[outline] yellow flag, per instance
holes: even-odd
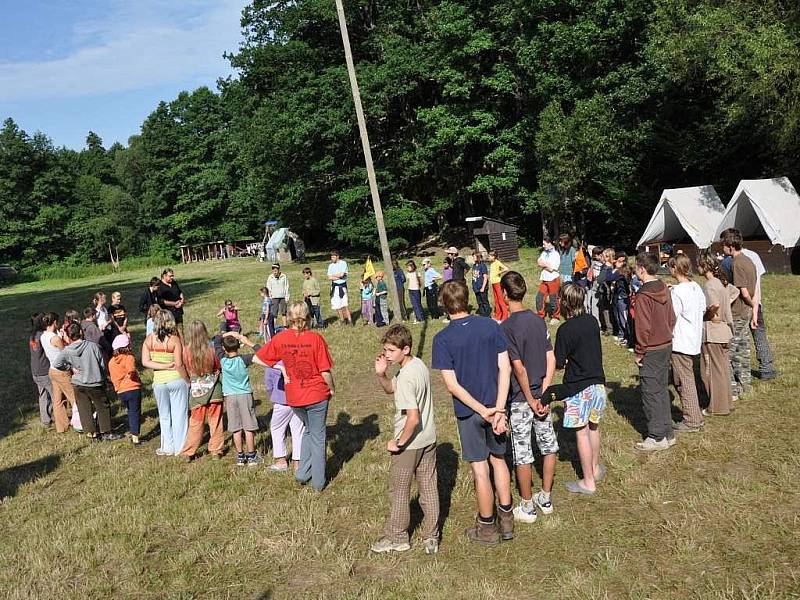
[[[375,270],[371,258],[367,258],[365,265],[364,274],[362,280],[364,281],[375,276]]]

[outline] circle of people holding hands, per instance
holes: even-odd
[[[529,289],[522,274],[509,269],[491,252],[487,265],[477,250],[470,266],[454,246],[447,249],[441,275],[426,257],[420,273],[412,259],[402,271],[394,260],[393,271],[405,319],[405,290],[412,307],[412,324],[424,322],[423,290],[430,318],[449,321],[434,337],[431,368],[439,371],[452,400],[463,460],[470,464],[477,508],[475,523],[464,532],[474,542],[490,546],[513,538],[515,522],[530,523],[554,511],[553,490],[558,444],[551,408],[553,401],[564,406],[559,426],[575,432],[580,469],[579,478],[565,482],[567,492],[588,497],[594,495],[607,472],[601,458],[600,425],[607,403],[600,336],[614,335],[619,345],[630,350],[639,369],[642,404],[648,435],[634,447],[641,452],[665,451],[676,444],[676,434],[701,432],[707,418],[728,415],[751,387],[749,335],[753,333],[762,380],[776,377],[763,320],[760,285],[764,267],[757,255],[743,248],[741,233],[730,229],[722,234],[723,259],[706,250],[694,262],[681,253],[669,259],[668,270],[677,283],[669,286],[659,279],[660,256],[640,252],[631,265],[626,254],[609,249],[576,247],[569,235],[544,240],[534,312],[522,304]],[[290,301],[289,281],[275,263],[261,292],[260,345],[243,335],[237,306],[228,299],[216,315],[222,320],[213,338],[202,321],[194,320],[183,330],[184,296],[171,268],[151,280],[138,305],[146,317],[146,335],[141,347],[141,367],[150,369],[161,431],[157,455],[195,460],[208,426],[207,454],[219,460],[224,450],[223,412],[234,443],[236,466],[258,466],[264,461],[255,448],[256,418],[249,366],[264,367],[264,383],[273,407],[270,424],[274,460],[267,468],[273,472],[292,472],[298,482],[320,492],[326,485],[326,418],[334,394],[333,363],[325,338],[313,329],[326,327],[321,315],[321,285],[308,267],[303,270],[302,300]],[[140,445],[142,385],[121,294],[114,291],[109,307],[101,291],[82,312],[34,313],[30,341],[32,376],[38,390],[41,421],[61,434],[72,428],[94,441],[116,441],[124,437],[112,430],[107,380],[127,410],[130,443]],[[416,478],[424,517],[421,529],[423,551],[437,553],[440,539],[434,407],[429,367],[413,354],[413,330],[402,324],[389,325],[388,292],[382,272],[363,273],[359,285],[363,323],[387,326],[374,367],[378,385],[394,399],[393,432],[386,446],[390,455],[389,512],[382,537],[370,547],[376,553],[409,551],[411,482]],[[353,325],[348,296],[348,265],[334,249],[327,271],[331,307],[342,324]],[[683,418],[675,423],[671,418],[670,373],[681,400]],[[697,359],[710,406],[701,410],[693,368]],[[510,453],[520,500],[514,505],[506,454]],[[541,489],[534,492],[534,463],[538,452],[542,461]],[[559,326],[553,344],[546,321]],[[557,369],[564,369],[563,383],[552,383]],[[470,285],[478,314],[470,314]],[[703,279],[702,287],[693,280],[693,271]],[[291,435],[291,458],[285,442]],[[488,305],[490,287],[495,310]]]

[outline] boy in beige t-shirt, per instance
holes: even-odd
[[[408,531],[410,520],[409,504],[412,478],[416,477],[419,490],[419,502],[424,514],[422,527],[424,548],[427,555],[438,552],[438,530],[439,508],[436,461],[436,432],[434,419],[431,384],[428,368],[420,359],[411,355],[412,337],[408,328],[402,325],[392,325],[383,337],[383,352],[375,359],[375,371],[379,382],[387,394],[394,394],[395,409],[393,438],[386,444],[391,456],[390,497],[391,510],[385,526],[385,536],[370,547],[372,551],[378,553],[410,550]],[[386,373],[389,363],[400,365],[400,371],[393,379],[389,379]]]

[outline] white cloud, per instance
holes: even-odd
[[[211,83],[216,77],[231,72],[222,52],[236,50],[241,39],[240,14],[246,0],[183,0],[166,3],[155,0],[139,0],[134,2],[110,2],[101,4],[110,8],[107,14],[96,20],[74,24],[72,34],[74,50],[65,57],[53,60],[0,63],[0,101],[17,101],[91,96],[132,90],[175,82]]]

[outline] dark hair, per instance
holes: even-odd
[[[519,273],[515,271],[509,271],[504,273],[500,281],[501,288],[505,291],[509,299],[513,301],[521,302],[528,291],[524,277]]]
[[[570,234],[566,233],[561,233],[558,237],[560,243],[566,242],[571,245],[572,239],[572,238]]]
[[[721,264],[717,257],[710,251],[706,249],[707,250],[701,250],[697,259],[697,266],[702,275],[707,272],[710,272],[727,287],[728,283],[727,273],[721,268]]]
[[[174,270],[170,267],[166,267],[162,272],[161,277],[163,278],[165,275],[170,274],[174,274]]]
[[[469,292],[465,282],[451,280],[443,284],[439,292],[439,300],[444,307],[447,313],[451,315],[468,311],[469,297]]]
[[[399,264],[396,258],[394,258],[391,260],[392,268],[395,270],[400,270]]]
[[[585,314],[585,297],[586,293],[585,288],[569,281],[559,290],[559,301],[560,311],[566,318],[570,318]]]
[[[340,251],[337,249],[332,249],[329,254],[332,255],[339,257],[341,256]]]
[[[545,242],[552,244],[552,239],[550,235],[544,235],[542,239],[544,245]]]
[[[446,267],[451,267],[452,265],[452,258],[451,258],[448,256],[446,256],[443,261],[443,263],[445,266]]]
[[[742,236],[739,230],[731,228],[724,230],[721,236],[721,239],[723,246],[728,246],[738,251],[742,250]]]
[[[80,317],[79,312],[75,309],[69,309],[65,311],[64,318],[65,322],[70,321],[77,321]]]
[[[399,324],[395,324],[390,326],[383,336],[382,341],[383,344],[390,344],[400,349],[407,347],[412,348],[412,333],[405,325]]]
[[[657,254],[641,252],[636,257],[636,266],[644,269],[649,275],[653,276],[657,274],[660,264]]]
[[[626,252],[622,251],[616,251],[615,254],[615,260],[617,260],[621,258],[626,258],[627,260],[627,256]]]
[[[89,319],[95,316],[96,312],[94,308],[92,307],[87,307],[83,309],[83,315],[84,319]]]
[[[233,352],[238,351],[240,347],[240,343],[237,337],[229,336],[223,336],[222,341],[223,348],[228,352]]]
[[[592,258],[602,255],[604,248],[599,246],[595,246],[592,250],[591,254]]]
[[[66,330],[66,334],[70,340],[78,340],[83,339],[83,331],[80,323],[76,322],[71,322]]]
[[[53,324],[58,324],[59,320],[59,315],[54,312],[46,312],[42,317],[42,325],[43,329],[48,329],[46,328]]]
[[[415,262],[416,261],[410,260],[406,262],[406,266],[411,266],[414,271],[418,270]]]
[[[309,267],[305,267],[302,272],[304,274],[312,274],[312,272],[310,268]]]
[[[152,277],[149,282],[149,287],[153,287],[159,285],[161,281],[158,277]]]
[[[36,312],[31,315],[30,319],[31,323],[31,328],[30,339],[33,340],[38,332],[44,331],[45,327],[43,324],[44,313],[40,312]]]

